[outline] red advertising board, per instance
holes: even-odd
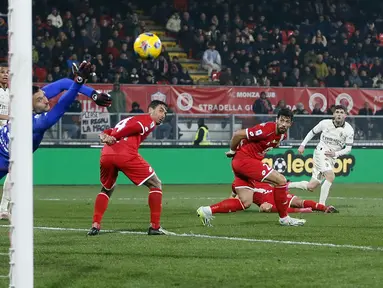
[[[279,100],[285,100],[288,106],[294,109],[296,104],[300,102],[304,105],[305,109],[311,112],[316,103],[320,103],[322,111],[326,111],[332,104],[342,104],[348,107],[351,114],[358,114],[359,109],[363,107],[365,102],[369,103],[374,112],[382,108],[383,102],[383,90],[363,89],[323,88],[290,88],[268,87],[258,87],[198,86],[176,86],[154,85],[121,85],[120,88],[126,96],[127,103],[126,112],[130,111],[132,102],[138,102],[143,109],[149,105],[150,101],[157,99],[166,102],[176,113],[233,114],[252,114],[252,104],[258,99],[261,92],[265,91],[274,108]],[[88,98],[84,96],[79,97],[83,104],[83,111],[97,111],[102,112],[106,111],[103,107],[98,107]],[[91,86],[100,91],[107,92],[113,90],[113,85],[109,84],[92,84]]]

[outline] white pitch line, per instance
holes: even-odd
[[[221,200],[224,198],[222,197],[176,197],[166,198],[166,197],[162,200],[217,200]],[[94,201],[94,198],[40,198],[39,201]],[[351,197],[329,197],[329,199],[346,200],[356,200],[369,201],[367,200],[374,201],[382,201],[383,199],[383,198],[373,198]],[[124,201],[147,201],[147,198],[139,197],[128,197],[126,198],[114,198],[115,200]],[[313,196],[308,197],[313,199]]]
[[[345,248],[359,250],[372,251],[383,252],[383,247],[363,246],[344,244],[323,243],[300,241],[279,240],[269,239],[260,239],[246,238],[223,236],[206,235],[202,234],[184,233],[182,234],[168,235],[174,237],[183,237],[200,238],[221,240],[236,241],[250,242],[263,243],[280,244],[291,245],[300,245],[321,247],[336,248]],[[49,227],[48,227],[33,227],[37,230],[60,231],[66,231],[85,232],[89,231],[88,229],[76,228]],[[133,235],[146,235],[146,232],[130,231],[103,230],[102,230],[105,233],[113,233]],[[8,225],[0,225],[0,227],[7,228],[10,226]]]

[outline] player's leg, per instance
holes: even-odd
[[[286,226],[300,226],[307,222],[303,219],[298,219],[292,218],[288,216],[288,212],[287,185],[287,181],[285,177],[281,174],[274,170],[269,166],[261,161],[256,159],[243,159],[234,157],[232,163],[232,167],[235,174],[239,177],[241,176],[246,179],[251,179],[251,181],[265,182],[271,183],[274,187],[274,199],[276,208],[277,208],[280,219],[279,220],[280,224]]]
[[[140,155],[137,155],[133,158],[121,159],[118,164],[118,168],[136,185],[139,186],[144,185],[149,188],[148,202],[150,210],[150,226],[148,230],[148,235],[173,235],[174,233],[167,231],[161,227],[160,222],[161,215],[162,211],[162,184],[160,180],[153,169]]]
[[[100,181],[102,185],[101,191],[97,196],[95,201],[94,208],[92,227],[88,233],[88,235],[93,236],[99,234],[101,226],[101,222],[105,212],[107,209],[109,200],[114,190],[114,189],[118,174],[118,170],[114,163],[115,156],[101,156],[100,163]]]
[[[272,193],[267,193],[262,199],[263,203],[259,205],[259,198],[258,200],[255,192],[254,195],[254,203],[255,203],[260,206],[259,207],[259,211],[262,212],[267,212],[278,213],[278,211],[276,207],[273,194],[275,192],[270,192]],[[313,209],[309,208],[295,208],[292,204],[293,200],[297,197],[291,194],[288,194],[287,197],[289,202],[289,206],[287,210],[288,213],[311,213]]]
[[[299,196],[294,196],[291,202],[290,206],[294,208],[309,208],[313,210],[314,211],[321,211],[325,213],[339,213],[339,211],[333,206],[326,206],[316,202],[312,200],[304,200],[298,197]]]
[[[212,215],[219,213],[227,213],[241,211],[246,209],[250,207],[253,201],[253,192],[250,183],[240,178],[236,177],[232,185],[232,197],[223,200],[217,203],[213,204],[209,206],[202,206],[197,209],[197,215],[200,219],[204,226],[211,226],[211,220],[215,217]]]
[[[271,172],[267,174],[264,180],[273,184],[275,188],[273,193],[275,205],[276,208],[280,217],[279,222],[282,226],[301,226],[305,224],[306,220],[304,219],[299,219],[288,216],[289,211],[290,201],[288,198],[288,187],[286,179],[283,175],[273,169]]]
[[[0,220],[8,220],[10,217],[9,211],[10,195],[10,189],[11,189],[9,181],[9,174],[7,174],[3,185],[3,192],[0,207]]]
[[[320,182],[315,179],[316,178],[311,178],[310,181],[288,182],[288,188],[292,188],[304,190],[313,191],[320,185]]]
[[[335,175],[332,169],[330,170],[324,171],[323,173],[325,180],[322,185],[321,188],[320,194],[319,203],[325,205],[326,201],[328,197],[331,186],[335,179]]]

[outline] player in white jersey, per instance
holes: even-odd
[[[9,73],[8,65],[2,63],[0,66],[0,127],[6,124],[8,119],[9,101],[8,77]],[[10,197],[9,177],[7,174],[3,187],[3,192],[0,207],[0,219],[9,219],[8,205],[9,207]]]
[[[329,194],[330,189],[335,177],[333,170],[335,164],[336,158],[350,153],[351,151],[354,139],[354,130],[350,124],[344,121],[347,115],[346,109],[340,105],[336,105],[333,119],[326,119],[321,121],[308,133],[298,149],[299,154],[303,154],[307,143],[317,134],[321,133],[320,141],[314,151],[313,156],[313,164],[312,177],[310,181],[293,182],[289,183],[289,188],[297,188],[307,190],[313,190],[317,187],[324,181],[321,188],[319,203],[324,205]]]

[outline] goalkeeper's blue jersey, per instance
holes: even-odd
[[[67,79],[63,79],[48,85],[42,88],[45,94],[48,99],[52,98],[64,90],[69,90],[62,95],[56,105],[49,111],[45,113],[33,115],[33,152],[38,149],[43,139],[45,132],[59,121],[59,120],[69,108],[72,103],[76,98],[79,92],[89,97],[91,97],[94,90],[87,86],[78,84],[71,80]],[[0,179],[4,176],[1,172],[8,168],[9,160],[9,140],[10,136],[9,129],[9,121],[6,125],[0,128]]]

